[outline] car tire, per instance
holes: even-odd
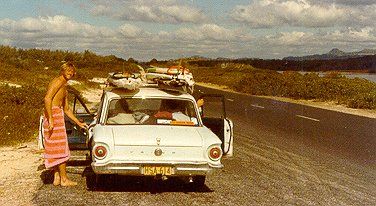
[[[97,182],[96,180],[97,178],[95,174],[88,174],[86,177],[86,185],[88,190],[91,191],[95,191],[97,188]]]
[[[202,175],[197,176],[193,177],[193,186],[197,188],[200,188],[204,186],[205,184],[206,176]]]
[[[106,175],[101,174],[97,174],[96,177],[96,188],[99,189],[103,189],[106,185],[106,181],[107,183],[106,179]]]

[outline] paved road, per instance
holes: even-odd
[[[199,189],[191,188],[176,180],[170,180],[163,182],[154,182],[150,180],[112,176],[108,178],[107,185],[99,191],[87,191],[84,175],[87,171],[87,163],[78,161],[68,168],[71,177],[79,182],[79,186],[72,188],[53,187],[50,183],[51,175],[45,171],[41,174],[41,178],[45,183],[39,190],[34,200],[35,205],[82,205],[86,204],[95,205],[235,205],[376,205],[375,128],[376,124],[374,119],[360,117],[288,103],[236,94],[225,93],[228,115],[235,122],[235,157],[222,160],[226,168],[215,172],[207,178],[206,187]],[[196,88],[206,93],[212,93],[212,89]]]
[[[261,131],[269,131],[274,133],[278,136],[276,140],[280,144],[284,144],[279,141],[291,144],[295,144],[299,143],[298,147],[302,146],[306,147],[333,155],[337,158],[342,158],[362,164],[375,166],[376,162],[376,119],[337,112],[308,106],[245,95],[230,93],[202,87],[196,87],[199,94],[212,93],[221,93],[225,96],[226,102],[226,108],[230,118],[236,122],[238,128],[242,130],[242,134],[249,133],[245,130],[258,128]]]

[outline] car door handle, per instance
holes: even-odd
[[[86,136],[88,133],[87,129],[75,126],[73,128],[77,131],[79,131]]]

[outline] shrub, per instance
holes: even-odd
[[[6,86],[0,86],[0,102],[2,106],[0,110],[0,119],[1,123],[0,132],[0,140],[3,145],[10,145],[31,140],[35,135],[39,124],[38,120],[42,110],[43,104],[43,99],[45,91],[36,88],[32,86],[26,86],[19,88],[12,87]]]
[[[374,91],[373,91],[369,93],[364,94],[366,93],[359,94],[348,100],[347,103],[348,106],[353,108],[372,109],[376,109],[376,92]]]
[[[22,88],[15,88],[4,85],[0,86],[0,103],[2,103],[0,110],[0,136],[1,144],[6,145],[10,145],[30,140],[38,132],[38,120],[44,106],[43,99],[48,83],[59,74],[60,67],[63,61],[69,60],[73,62],[78,69],[77,73],[76,80],[90,84],[87,80],[96,77],[107,77],[109,72],[120,71],[131,64],[123,60],[112,55],[108,56],[100,56],[88,51],[82,53],[63,51],[56,51],[33,49],[24,50],[5,46],[0,46],[0,82],[9,82],[22,85]]]
[[[196,81],[208,82],[221,85],[225,85],[237,91],[255,95],[279,96],[297,99],[312,99],[324,101],[334,101],[340,104],[344,104],[351,108],[376,109],[376,84],[366,80],[357,78],[353,79],[349,79],[340,73],[336,72],[330,72],[321,77],[318,73],[308,73],[302,74],[298,72],[290,71],[279,73],[274,71],[257,69],[248,65],[244,65],[231,63],[224,63],[211,67],[199,67],[192,70],[195,77]]]

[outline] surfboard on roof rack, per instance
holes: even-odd
[[[140,74],[138,73],[129,74],[127,73],[123,74],[122,72],[112,72],[114,73],[109,73],[107,80],[108,85],[111,86],[122,88],[130,90],[135,90],[142,86],[144,82],[143,81]]]
[[[188,92],[192,94],[193,92],[195,82],[194,82],[192,73],[186,68],[179,65],[180,66],[174,66],[167,68],[157,67],[153,66],[150,68],[146,69],[145,74],[148,83],[151,82],[156,82],[161,89],[170,90],[176,90]]]
[[[139,73],[135,73],[129,74],[130,73],[117,72],[109,73],[107,80],[107,85],[112,87],[123,88],[129,90],[135,90],[142,86],[150,84],[157,84],[160,89],[176,91],[184,91],[192,94],[193,92],[195,82],[194,82],[192,73],[186,68],[179,65],[177,66],[173,66],[168,68],[152,66],[144,70],[141,66],[137,65],[141,71]]]

